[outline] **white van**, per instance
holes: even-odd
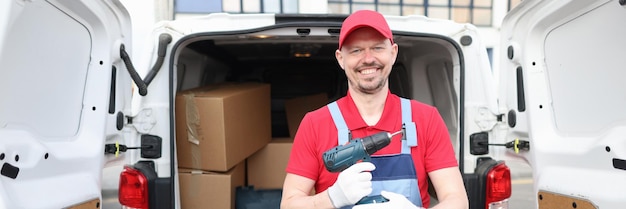
[[[199,18],[159,23],[148,39],[154,43],[151,53],[141,57],[131,57],[131,27],[128,13],[119,1],[16,0],[0,2],[0,143],[0,208],[181,208],[182,191],[179,172],[176,125],[176,96],[185,91],[215,84],[251,82],[271,85],[271,111],[271,128],[272,137],[287,137],[284,107],[285,100],[323,92],[330,102],[346,93],[345,78],[334,57],[341,22],[345,16],[327,15],[215,14]],[[437,107],[447,125],[459,162],[472,208],[507,208],[511,190],[510,172],[504,161],[510,159],[525,159],[532,167],[538,208],[620,208],[626,200],[626,140],[621,140],[626,132],[626,85],[621,79],[626,76],[622,61],[626,47],[621,21],[626,19],[625,1],[611,0],[546,1],[525,0],[506,17],[502,31],[502,46],[507,50],[501,65],[499,82],[495,82],[485,48],[474,26],[418,16],[386,16],[399,48],[399,56],[390,77],[390,90],[401,96],[418,100]],[[237,131],[245,132],[251,127],[237,127]]]

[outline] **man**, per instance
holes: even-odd
[[[295,137],[283,189],[281,208],[332,208],[351,207],[363,209],[370,208],[416,208],[429,207],[428,178],[430,178],[438,197],[439,203],[433,208],[468,208],[467,197],[447,129],[441,117],[435,108],[413,100],[403,99],[389,92],[388,77],[398,54],[398,45],[393,42],[392,33],[386,21],[380,13],[374,11],[362,10],[354,13],[345,20],[340,31],[339,46],[335,53],[336,59],[348,78],[348,91],[346,96],[322,108],[308,113],[303,119]],[[404,129],[407,136],[394,136],[389,145],[373,154],[372,162],[362,162],[355,164],[339,173],[331,173],[325,169],[322,159],[322,153],[353,138],[359,138],[382,132],[393,133]],[[384,203],[366,204],[355,205],[362,197],[382,194],[389,201]],[[318,194],[309,195],[314,189]]]

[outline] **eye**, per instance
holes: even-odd
[[[350,54],[358,54],[363,51],[362,50],[362,49],[352,49],[350,52]]]
[[[381,51],[385,48],[381,46],[377,46],[372,49],[375,51]]]

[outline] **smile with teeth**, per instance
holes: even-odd
[[[378,69],[368,69],[360,71],[360,75],[361,74],[365,75],[375,73],[377,70]]]

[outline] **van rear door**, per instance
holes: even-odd
[[[130,21],[127,13],[118,0],[92,1],[35,0],[31,1],[0,1],[0,81],[0,149],[0,208],[70,208],[82,206],[97,208],[101,205],[101,181],[104,167],[116,164],[119,159],[112,156],[105,158],[104,149],[105,141],[118,141],[122,138],[125,115],[130,108],[130,97],[132,93],[132,82],[119,57],[121,45],[130,46]]]
[[[626,18],[626,7],[624,1],[610,0],[568,1],[550,1],[526,0],[509,13],[503,22],[501,45],[508,50],[500,69],[500,109],[506,111],[508,124],[511,128],[506,138],[529,141],[530,149],[526,152],[520,152],[520,156],[526,158],[533,169],[534,191],[537,196],[538,208],[622,208],[626,203],[626,112],[626,88],[624,62],[626,51],[626,28],[623,23]]]

